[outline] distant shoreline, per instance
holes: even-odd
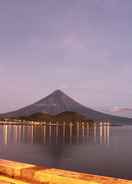
[[[70,123],[64,122],[53,122],[55,123],[49,122],[39,122],[35,121],[37,122],[29,121],[22,122],[18,121],[19,122],[14,121],[4,122],[5,121],[0,121],[0,125],[9,125],[22,126],[20,125],[29,126],[78,126],[76,125],[82,126],[86,126],[87,124],[92,125],[94,125],[95,124],[100,126],[102,123],[103,127],[104,125],[115,126],[121,126],[123,125],[118,123],[114,124],[109,122],[103,121],[105,122],[101,121],[103,122],[91,122],[93,123],[86,121],[88,122],[68,122]]]

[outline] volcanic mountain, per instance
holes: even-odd
[[[110,120],[111,122],[124,123],[132,123],[132,119],[128,118],[125,118],[111,115],[99,112],[92,109],[84,106],[77,102],[75,100],[68,96],[63,92],[59,90],[57,90],[53,92],[53,93],[37,102],[33,104],[20,109],[19,110],[3,114],[0,115],[3,117],[16,117],[31,116],[32,114],[39,113],[47,113],[54,116],[64,112],[75,112],[80,114],[88,119],[97,120]]]

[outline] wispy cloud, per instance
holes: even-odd
[[[132,63],[132,54],[131,50],[132,46],[132,39],[131,35],[132,29],[132,1],[115,0],[105,1],[99,1],[95,0],[89,1],[74,0],[40,1],[24,0],[20,2],[16,0],[12,2],[0,1],[0,22],[1,26],[0,35],[0,82],[2,91],[0,97],[0,111],[8,111],[17,106],[23,106],[40,98],[43,97],[56,88],[60,88],[65,90],[73,97],[78,98],[80,102],[88,106],[100,107],[107,106],[110,108],[117,105],[120,107],[131,107],[132,89],[132,77],[131,73]]]

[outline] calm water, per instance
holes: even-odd
[[[102,175],[113,176],[123,178],[132,179],[132,126],[111,126],[103,124],[98,125],[94,124],[93,126],[88,125],[84,127],[83,125],[79,126],[36,126],[22,126],[8,125],[0,126],[0,157],[3,159],[7,159],[21,161],[43,165],[45,165],[57,168],[62,168],[71,170],[82,171],[90,173]]]

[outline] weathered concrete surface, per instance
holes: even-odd
[[[44,184],[132,184],[132,181],[130,181],[119,179],[109,177],[97,176],[89,174],[85,174],[76,172],[66,171],[58,169],[51,168],[45,167],[40,167],[35,165],[22,163],[4,160],[0,160],[0,183],[2,177],[7,176],[7,184],[9,184],[9,182],[13,184],[19,183],[22,184],[30,184],[28,183],[37,184],[39,183]],[[14,180],[12,179],[12,182],[9,181],[10,178],[16,178]],[[6,184],[6,180],[3,180],[3,184],[5,183]]]
[[[4,176],[0,176],[0,184],[30,184],[32,183],[22,181],[20,180],[15,179]]]

